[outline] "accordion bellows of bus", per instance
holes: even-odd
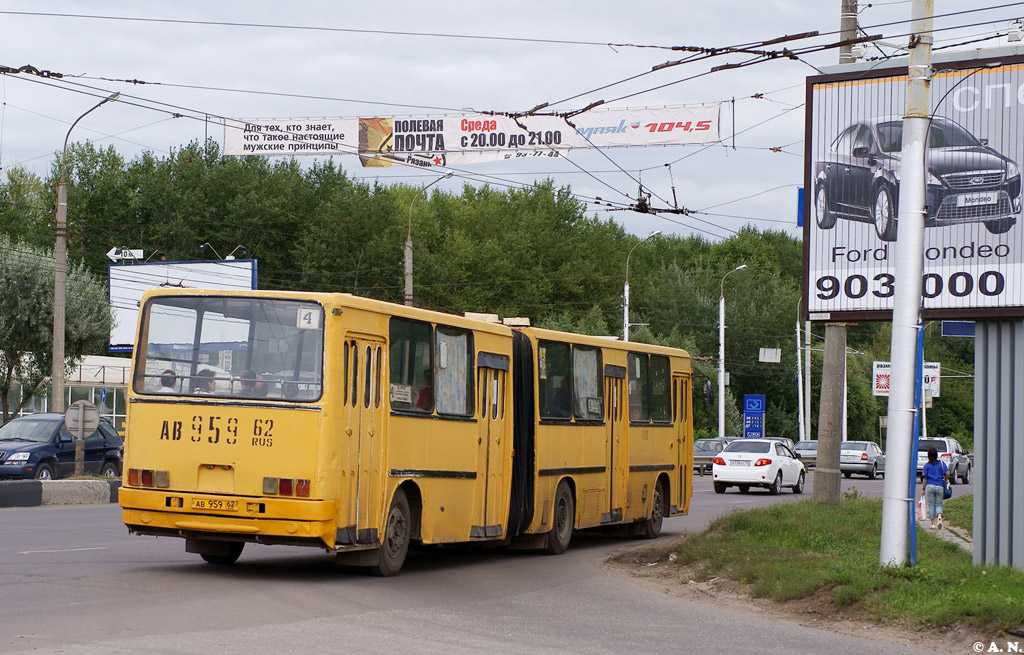
[[[235,564],[246,543],[313,546],[337,554],[338,562],[393,576],[403,567],[411,543],[440,544],[486,542],[559,554],[568,547],[574,530],[621,526],[622,532],[652,538],[659,534],[663,518],[687,512],[692,482],[691,361],[683,350],[478,320],[341,294],[258,291],[236,292],[164,289],[148,291],[142,300],[129,393],[123,480],[118,499],[131,534],[183,537],[186,550],[213,564]]]

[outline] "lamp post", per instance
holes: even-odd
[[[56,220],[55,231],[56,238],[55,251],[55,266],[52,365],[51,386],[51,411],[64,412],[64,366],[66,291],[66,236],[67,193],[66,172],[66,150],[71,131],[87,115],[105,103],[116,100],[120,94],[114,93],[101,101],[80,116],[73,122],[66,135],[60,165],[60,179],[57,189]]]
[[[646,241],[661,234],[661,230],[655,230],[632,247],[627,256],[626,265],[626,272],[623,295],[624,299],[623,308],[623,342],[629,342],[629,329],[630,325],[629,318],[629,262],[632,252],[640,245]]]
[[[729,274],[747,268],[747,264],[743,264],[728,272],[722,277],[720,291],[719,314],[719,377],[718,381],[719,391],[718,416],[718,433],[719,437],[725,437],[725,402],[724,398],[725,386],[725,310],[724,283]]]
[[[441,181],[452,177],[455,172],[450,172],[438,178],[421,188],[416,194],[410,204],[408,223],[408,233],[404,248],[404,304],[408,306],[413,306],[413,245],[411,235],[411,228],[412,212],[413,206],[420,195],[428,188]]]

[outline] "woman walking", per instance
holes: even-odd
[[[921,494],[925,497],[932,529],[942,529],[942,513],[944,486],[948,471],[946,464],[938,460],[937,451],[933,446],[927,452],[928,461],[924,466],[922,472],[923,485]]]

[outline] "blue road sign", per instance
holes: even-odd
[[[746,394],[744,396],[744,414],[763,414],[766,408],[765,395],[761,394],[758,395]]]

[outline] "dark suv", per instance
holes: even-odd
[[[987,145],[987,140],[980,140],[958,124],[946,118],[933,117],[928,134],[926,208],[925,227],[931,227],[980,222],[993,234],[1003,234],[1013,227],[1021,210],[1021,176],[1017,164]],[[857,122],[844,129],[831,145],[826,160],[815,163],[814,196],[815,221],[820,229],[832,229],[839,218],[874,223],[876,234],[884,241],[895,241],[897,233],[897,214],[901,161],[903,119],[891,118]]]
[[[75,464],[75,440],[64,425],[64,415],[57,413],[40,413],[15,418],[0,428],[0,479],[39,479],[44,480],[68,477],[74,474]],[[83,440],[85,473],[110,477],[119,477],[121,472],[123,447],[123,440],[107,421],[101,420],[99,428]]]

